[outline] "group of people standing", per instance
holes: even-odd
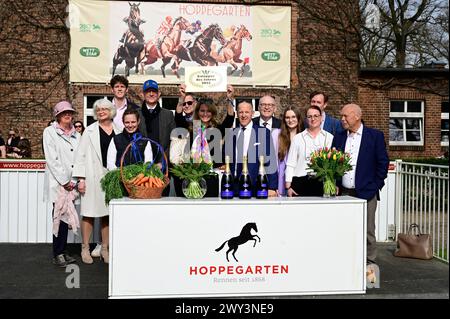
[[[210,98],[199,98],[186,91],[184,84],[179,87],[180,98],[175,114],[161,107],[159,101],[161,93],[157,82],[148,79],[142,86],[144,101],[140,107],[127,100],[128,80],[124,77],[116,74],[111,81],[111,88],[114,95],[113,102],[102,98],[94,103],[95,122],[85,129],[81,122],[73,123],[74,109],[68,101],[59,102],[54,108],[55,121],[44,130],[44,151],[47,162],[46,181],[48,200],[54,203],[61,194],[76,190],[80,193],[81,205],[82,261],[87,264],[93,263],[93,256],[100,256],[105,262],[109,261],[109,231],[108,212],[100,185],[100,180],[108,170],[119,167],[122,156],[126,165],[140,161],[160,163],[165,159],[157,147],[158,143],[173,165],[188,161],[195,155],[219,169],[227,155],[231,160],[231,172],[238,177],[243,169],[242,156],[248,155],[248,173],[252,181],[256,181],[259,167],[259,158],[263,154],[268,181],[269,196],[321,196],[323,191],[322,183],[310,176],[308,168],[311,153],[321,148],[334,147],[351,155],[352,169],[337,183],[340,193],[368,200],[368,262],[375,262],[375,213],[378,195],[387,175],[388,160],[383,133],[363,125],[361,108],[355,104],[347,104],[342,108],[340,121],[324,113],[329,99],[324,92],[313,92],[310,97],[310,104],[304,113],[298,107],[290,106],[283,110],[280,120],[274,116],[277,106],[274,97],[267,95],[260,98],[258,108],[260,116],[254,117],[253,105],[247,101],[241,101],[236,105],[237,119],[235,123],[234,88],[229,84],[222,106],[226,111],[224,119],[219,122],[218,105]],[[68,225],[62,222],[53,238],[53,262],[62,267],[75,260],[66,251]],[[101,244],[100,253],[90,252],[89,243],[93,230],[94,218],[101,218]],[[217,197],[219,192],[219,181],[216,175],[208,179],[208,196]],[[138,158],[130,152],[124,156],[125,150],[131,141],[135,141],[139,154]],[[180,179],[174,178],[175,194],[182,196]],[[169,186],[162,195],[166,197],[169,193]],[[141,135],[148,139],[139,139]]]

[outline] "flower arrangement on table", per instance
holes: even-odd
[[[212,170],[213,164],[210,158],[209,148],[205,136],[205,126],[200,126],[198,134],[192,146],[189,162],[182,162],[169,169],[172,173],[172,174],[183,180],[183,193],[187,198],[194,199],[202,198],[206,193],[206,183],[203,177],[217,174]]]
[[[311,153],[309,167],[311,169],[315,172],[315,177],[323,180],[324,196],[327,197],[336,195],[336,178],[341,177],[347,172],[352,169],[350,162],[351,159],[349,154],[336,150],[336,148],[331,148],[325,147]]]
[[[183,192],[186,197],[191,199],[195,199],[202,198],[206,193],[206,183],[203,177],[216,174],[212,170],[212,163],[208,163],[203,161],[199,162],[195,162],[191,159],[188,163],[182,163],[175,165],[170,170],[172,174],[178,177],[183,180]]]

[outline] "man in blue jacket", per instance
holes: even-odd
[[[276,192],[278,185],[278,178],[276,156],[270,130],[252,122],[252,117],[254,112],[251,104],[245,101],[238,103],[237,109],[239,126],[232,130],[228,130],[225,139],[223,156],[227,155],[231,158],[230,168],[232,172],[238,179],[242,171],[242,155],[248,155],[248,169],[253,188],[253,197],[256,193],[256,181],[259,170],[259,156],[264,154],[265,164],[265,169],[268,180],[269,196],[277,196]],[[235,192],[238,193],[237,187],[235,187]]]
[[[322,111],[322,119],[321,128],[326,131],[332,134],[333,136],[340,132],[345,131],[341,124],[339,120],[326,114],[325,111],[328,101],[328,96],[323,92],[315,91],[310,94],[310,105],[312,106],[314,105],[319,107]]]
[[[377,206],[377,201],[379,198],[379,192],[384,185],[384,181],[387,176],[389,161],[385,144],[384,135],[381,131],[364,126],[362,122],[362,112],[360,107],[355,104],[346,104],[341,111],[341,122],[345,131],[336,134],[333,140],[332,147],[350,154],[351,160],[352,170],[346,173],[338,183],[339,189],[342,195],[347,195],[367,200],[367,264],[376,262],[375,213]]]

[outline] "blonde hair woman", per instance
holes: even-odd
[[[82,249],[81,253],[82,261],[87,264],[94,263],[89,250],[89,243],[93,228],[94,218],[97,217],[101,218],[101,234],[102,240],[101,257],[107,264],[109,261],[109,254],[108,250],[109,244],[109,213],[104,200],[104,193],[101,188],[100,181],[107,171],[107,150],[112,138],[121,131],[113,124],[113,119],[116,113],[116,108],[108,99],[100,99],[94,102],[94,117],[97,121],[87,127],[82,136],[76,156],[73,173],[79,180],[79,184],[78,188],[81,195],[81,212],[82,220],[81,224],[82,238]]]

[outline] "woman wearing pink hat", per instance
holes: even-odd
[[[74,162],[74,155],[80,139],[80,135],[75,129],[72,123],[75,111],[70,103],[66,101],[61,101],[54,106],[53,115],[56,120],[50,126],[46,127],[43,133],[43,145],[46,162],[46,166],[44,182],[44,200],[48,201],[53,203],[54,209],[52,215],[55,213],[55,206],[62,189],[70,193],[75,188],[76,182],[72,175],[72,170]],[[58,266],[64,267],[68,264],[77,261],[65,252],[67,243],[68,225],[65,221],[60,220],[59,225],[55,230],[53,237],[53,263]]]

